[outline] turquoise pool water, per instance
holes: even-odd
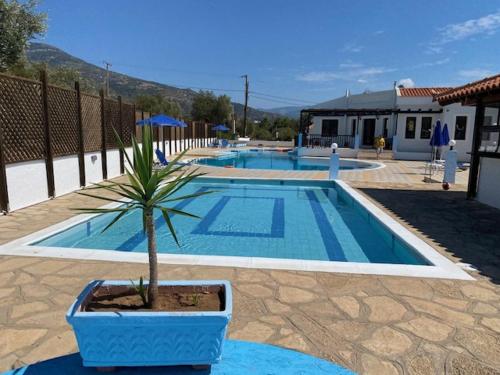
[[[213,158],[205,158],[199,159],[195,162],[199,164],[220,167],[243,168],[248,169],[294,170],[307,170],[311,171],[320,170],[329,170],[329,158],[322,158],[298,157],[294,155],[290,155],[286,152],[268,151],[256,150],[254,151],[235,151]],[[340,170],[367,169],[373,168],[377,165],[371,163],[353,160],[340,160]]]
[[[178,248],[159,214],[155,217],[159,253],[279,258],[372,263],[411,264],[421,265],[428,264],[424,258],[394,235],[365,209],[352,199],[342,188],[329,181],[275,181],[203,179],[199,179],[182,189],[178,194],[187,194],[199,191],[216,191],[212,194],[178,203],[175,207],[201,216],[199,220],[176,215],[172,218],[182,245]],[[115,215],[107,214],[95,217],[36,243],[39,246],[116,250],[127,252],[147,252],[147,240],[141,228],[142,220],[138,211],[124,217],[106,232],[100,233]]]

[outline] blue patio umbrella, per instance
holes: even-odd
[[[137,121],[136,124],[141,126],[148,125],[160,127],[164,126],[173,127],[181,127],[183,128],[188,126],[185,123],[181,121],[171,117],[164,114],[158,114],[146,119]]]
[[[220,125],[216,125],[212,127],[212,130],[226,132],[224,131],[229,131],[230,129],[224,125],[222,124],[218,124]]]
[[[445,122],[445,124],[442,131],[442,135],[443,145],[448,145],[450,141],[450,138],[447,124]]]
[[[430,145],[434,147],[440,147],[444,145],[443,135],[440,121],[438,120],[434,129],[432,136],[430,140]]]

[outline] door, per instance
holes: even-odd
[[[374,142],[375,128],[375,124],[376,120],[374,119],[364,119],[363,122],[363,145],[369,146],[373,146]]]

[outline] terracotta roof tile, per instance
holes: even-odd
[[[430,97],[434,96],[443,92],[449,91],[452,87],[422,87],[420,88],[401,88],[399,89],[400,93],[400,96],[407,97],[423,97],[430,96]]]
[[[469,96],[472,96],[488,92],[495,90],[500,90],[500,74],[494,76],[488,77],[481,80],[466,84],[467,85],[460,86],[445,92],[439,94],[435,96],[435,100],[439,101],[440,104],[445,103],[459,102]]]

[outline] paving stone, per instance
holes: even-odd
[[[425,354],[419,354],[410,358],[407,362],[407,369],[408,375],[414,375],[433,374],[437,372],[433,364],[432,358]]]
[[[319,317],[323,316],[333,318],[341,318],[342,314],[338,308],[333,305],[330,301],[321,301],[317,302],[313,302],[306,304],[301,305],[299,308],[310,316]]]
[[[289,312],[291,310],[290,306],[283,304],[272,299],[267,299],[266,301],[265,299],[265,304],[268,310],[273,314],[280,314]]]
[[[429,341],[441,341],[446,340],[453,330],[453,328],[444,324],[438,322],[432,319],[425,317],[419,317],[406,322],[397,324],[397,327],[401,328]]]
[[[51,290],[47,287],[39,284],[29,284],[27,285],[23,285],[21,288],[22,293],[24,297],[28,299],[45,297],[51,294]]]
[[[279,332],[280,335],[283,336],[287,336],[295,332],[292,329],[288,328],[281,328]]]
[[[463,324],[472,326],[474,323],[474,318],[468,314],[456,311],[429,301],[422,300],[411,297],[404,297],[405,300],[417,311],[426,313],[434,316],[442,320],[447,323],[452,325],[456,325]]]
[[[387,361],[382,360],[376,357],[369,354],[364,354],[361,356],[361,360],[363,368],[363,374],[368,375],[397,375],[400,373],[397,368],[391,363]]]
[[[260,342],[268,340],[276,331],[271,327],[269,325],[258,322],[249,322],[243,329],[233,332],[229,335],[233,339],[243,340],[254,341]]]
[[[35,313],[46,310],[50,307],[47,304],[39,301],[35,301],[37,302],[30,302],[13,306],[12,309],[10,316],[11,319],[16,319],[26,315]]]
[[[11,281],[13,280],[15,275],[14,272],[6,272],[0,274],[0,287],[9,286],[10,286]]]
[[[335,304],[344,312],[347,314],[352,318],[358,318],[359,316],[360,306],[358,302],[354,297],[348,296],[341,296],[339,297],[331,297],[330,300]]]
[[[393,321],[401,320],[407,311],[405,307],[391,298],[386,296],[375,296],[371,297],[367,297],[362,301],[369,306],[370,310],[369,320],[373,322],[386,323]]]
[[[403,354],[412,346],[412,342],[409,337],[389,327],[383,327],[376,330],[369,339],[363,341],[362,345],[369,350],[379,355],[386,356],[394,356]]]
[[[44,261],[32,266],[26,267],[24,269],[27,273],[37,275],[44,275],[53,274],[62,269],[71,265],[71,263],[57,260],[50,260],[48,261]]]
[[[469,301],[465,300],[455,299],[443,297],[437,297],[433,299],[436,302],[446,306],[457,310],[464,311],[466,310],[469,303]]]
[[[259,319],[264,322],[272,325],[281,326],[287,324],[285,320],[281,317],[278,315],[266,315],[268,316],[263,316]]]
[[[291,349],[296,350],[303,352],[307,352],[309,350],[309,346],[301,335],[297,334],[293,334],[291,335],[286,337],[275,342],[278,346],[280,346]]]
[[[327,327],[336,334],[341,336],[350,341],[354,341],[359,339],[363,334],[369,330],[370,325],[366,323],[362,323],[351,320],[339,320],[332,324]]]
[[[0,263],[0,272],[10,271],[23,268],[39,261],[40,260],[36,258],[26,257],[14,257],[16,258],[11,258],[6,260],[2,260]]]
[[[429,299],[433,296],[433,291],[431,287],[427,284],[417,279],[411,278],[395,278],[389,277],[381,279],[381,284],[385,287],[391,292],[398,295],[416,297],[425,299]]]
[[[76,351],[77,347],[75,337],[72,331],[68,330],[43,342],[25,356],[21,357],[22,361],[28,364],[68,354]]]
[[[499,313],[498,312],[498,311],[494,306],[481,302],[477,302],[477,303],[472,310],[472,312],[479,314],[491,315]]]
[[[65,315],[66,311],[69,306],[65,307],[62,309],[54,310],[46,312],[41,312],[22,318],[16,322],[21,325],[26,325],[40,327],[54,328],[58,328],[67,326]]]
[[[0,299],[3,299],[13,294],[16,289],[14,288],[16,287],[13,287],[9,288],[0,288]],[[1,301],[0,306],[2,306],[5,302],[3,301]]]
[[[499,375],[500,371],[479,362],[470,357],[463,355],[459,355],[451,359],[448,366],[450,375]]]
[[[32,345],[41,338],[47,333],[47,329],[2,329],[2,333],[0,336],[0,357],[5,356],[18,350]]]
[[[242,292],[257,298],[265,298],[272,297],[274,293],[273,294],[273,290],[258,284],[245,284],[237,286],[239,287],[237,288]]]
[[[317,295],[305,290],[293,287],[283,286],[279,287],[278,298],[281,302],[288,303],[305,303],[310,302],[318,298]]]
[[[469,298],[485,302],[489,301],[498,300],[499,296],[494,292],[492,290],[470,284],[461,287],[463,294]]]
[[[490,318],[486,317],[481,320],[481,322],[482,324],[487,327],[500,334],[500,318]]]
[[[34,283],[36,279],[33,276],[28,274],[24,272],[20,272],[17,276],[14,282],[17,285],[21,285],[30,284]]]
[[[478,330],[468,329],[459,329],[454,338],[454,340],[476,357],[490,363],[494,364],[500,368],[500,342],[499,338],[487,333]]]
[[[22,365],[14,354],[11,354],[5,357],[1,358],[0,359],[0,371],[7,370],[16,369],[14,368],[22,367]]]
[[[244,269],[238,271],[237,277],[238,281],[247,282],[266,282],[266,283],[271,280],[269,275],[268,274],[258,270]]]
[[[312,289],[316,288],[318,284],[316,280],[312,277],[308,276],[304,276],[288,272],[280,271],[271,271],[270,273],[272,278],[273,278],[282,285],[300,287],[298,288]]]

